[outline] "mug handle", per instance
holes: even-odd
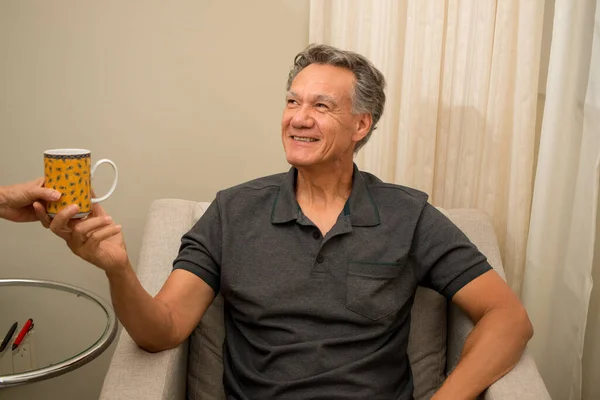
[[[91,203],[93,204],[101,202],[109,198],[113,193],[117,185],[118,177],[118,170],[114,162],[108,159],[102,159],[95,163],[91,170],[91,178],[93,181],[94,174],[98,166],[104,163],[109,164],[113,169],[115,174],[114,179],[112,185],[107,194],[99,198],[92,198]]]

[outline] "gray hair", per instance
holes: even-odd
[[[354,52],[342,50],[329,45],[311,44],[304,50],[296,55],[293,66],[289,73],[286,90],[290,90],[293,81],[300,71],[312,64],[330,65],[347,69],[353,72],[356,79],[352,99],[353,114],[367,113],[372,116],[372,125],[366,136],[356,144],[355,153],[367,143],[383,112],[386,98],[384,93],[385,79],[383,75],[366,57]]]

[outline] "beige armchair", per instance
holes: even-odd
[[[222,387],[221,347],[224,334],[222,300],[219,295],[215,300],[196,329],[185,343],[172,350],[151,354],[139,348],[132,340],[126,331],[122,330],[100,396],[102,400],[128,400],[197,399],[208,400],[225,398]],[[428,289],[419,288],[413,309],[409,348],[409,355],[413,371],[415,387],[414,399],[429,399],[456,365],[465,339],[473,326],[469,319],[459,310],[438,294]],[[151,205],[139,260],[137,273],[144,287],[153,295],[157,293],[171,271],[171,265],[177,253],[181,237],[203,213],[209,204],[182,200],[165,199],[156,201]],[[482,397],[486,399],[503,400],[538,400],[551,399],[532,359],[526,352],[515,368],[486,391]],[[462,229],[487,257],[498,273],[504,277],[498,246],[489,218],[482,212],[475,210],[458,209],[445,212],[450,219]]]

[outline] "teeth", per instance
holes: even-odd
[[[297,141],[308,142],[315,142],[319,140],[312,138],[310,138],[306,137],[292,136],[293,139]]]

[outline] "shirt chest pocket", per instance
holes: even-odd
[[[372,320],[378,320],[393,313],[403,306],[406,301],[412,295],[414,278],[412,274],[403,263],[388,263],[350,262],[348,266],[346,285],[346,307],[350,310]]]

